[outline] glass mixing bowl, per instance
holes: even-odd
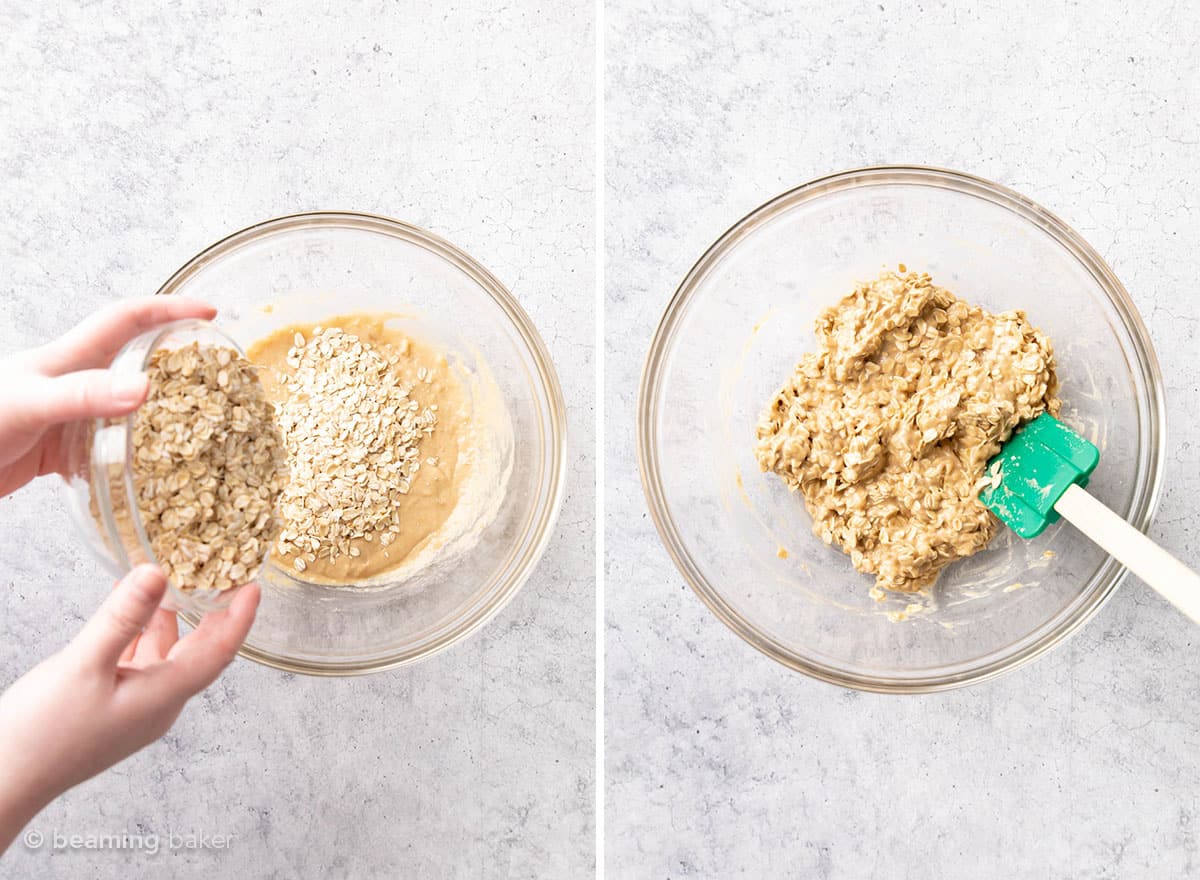
[[[885,692],[921,692],[967,685],[1020,666],[1060,642],[1089,618],[1114,591],[1125,569],[1062,521],[1029,543],[1002,529],[987,550],[947,568],[930,596],[891,595],[880,603],[868,595],[873,579],[854,570],[847,556],[814,536],[804,503],[776,475],[760,473],[754,455],[756,421],[803,353],[816,345],[812,327],[819,312],[882,271],[905,263],[966,300],[994,311],[1022,309],[1055,343],[1065,422],[1100,446],[1101,460],[1088,489],[1141,530],[1148,526],[1159,492],[1163,467],[1164,407],[1161,374],[1143,323],[1124,288],[1096,252],[1062,221],[1029,200],[996,184],[956,172],[920,167],[875,167],[826,176],[781,195],[738,222],[701,257],[679,287],[658,327],[643,374],[638,411],[638,449],[643,485],[656,526],[677,567],[710,609],[748,643],[793,669],[842,686]]]
[[[448,351],[452,367],[465,376],[487,375],[497,388],[510,429],[492,439],[511,467],[498,513],[485,524],[477,542],[403,577],[382,576],[366,585],[336,587],[309,582],[297,571],[267,562],[258,579],[263,593],[258,616],[241,653],[252,660],[291,671],[322,675],[346,675],[387,669],[431,655],[472,633],[505,605],[529,576],[548,543],[563,495],[565,408],[559,383],[547,351],[528,317],[501,283],[468,255],[427,231],[387,218],[353,213],[323,212],[282,217],[242,230],[209,247],[176,272],[157,293],[201,299],[219,308],[213,326],[243,349],[282,327],[350,313],[390,313],[394,325]],[[172,590],[173,603],[192,626],[213,603],[213,598]],[[122,570],[137,559],[114,558],[110,541],[89,542],[102,556]]]

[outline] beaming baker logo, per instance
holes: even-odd
[[[233,834],[212,834],[201,831],[182,832],[171,830],[165,834],[120,832],[95,834],[91,833],[66,834],[55,828],[47,835],[36,829],[28,829],[23,835],[22,839],[26,849],[37,850],[45,848],[57,851],[81,850],[90,851],[115,850],[144,852],[149,855],[154,855],[163,850],[171,851],[188,850],[219,850],[231,848],[234,838]]]

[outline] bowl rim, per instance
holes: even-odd
[[[733,608],[703,575],[673,522],[661,480],[656,427],[662,374],[683,315],[695,289],[719,260],[766,222],[797,205],[849,189],[888,184],[927,186],[976,197],[1012,211],[1052,236],[1078,260],[1107,295],[1129,333],[1149,400],[1146,436],[1139,441],[1139,449],[1147,459],[1145,488],[1135,497],[1129,521],[1142,532],[1148,528],[1160,499],[1165,462],[1166,412],[1162,373],[1147,330],[1126,289],[1097,251],[1061,218],[1016,191],[981,177],[936,166],[897,164],[856,167],[818,177],[777,195],[740,218],[714,241],[686,273],[663,312],[644,362],[636,414],[637,456],[640,479],[652,520],[673,563],[709,610],[748,644],[787,667],[829,684],[878,693],[926,693],[947,690],[982,682],[1021,667],[1066,640],[1099,611],[1121,582],[1127,570],[1109,556],[1059,624],[1020,650],[967,671],[896,677],[849,672],[805,656],[760,631]]]
[[[565,494],[567,426],[565,398],[550,354],[531,319],[505,285],[473,257],[444,238],[415,225],[383,215],[345,210],[321,210],[285,214],[252,224],[220,238],[197,253],[167,278],[154,295],[172,295],[197,273],[249,243],[276,234],[308,228],[344,228],[383,234],[421,247],[463,272],[497,303],[526,346],[548,405],[548,485],[539,510],[522,537],[529,542],[522,556],[515,562],[504,582],[481,604],[476,604],[469,616],[453,625],[430,642],[370,660],[316,661],[285,658],[260,648],[243,645],[238,655],[283,671],[323,677],[361,675],[393,669],[433,656],[476,632],[507,605],[532,574],[554,534]],[[198,614],[180,611],[181,616],[192,628],[199,624]]]

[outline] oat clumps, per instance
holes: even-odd
[[[1045,411],[1058,414],[1057,381],[1052,343],[1019,310],[994,314],[960,300],[924,273],[887,274],[858,288],[820,316],[816,324],[817,350],[805,354],[758,422],[756,455],[762,470],[776,472],[792,489],[801,491],[813,520],[813,531],[827,543],[838,543],[858,570],[876,575],[876,590],[915,591],[931,586],[945,565],[984,549],[997,529],[997,521],[977,498],[982,481],[999,477],[985,474],[986,465],[1016,428]]]
[[[133,478],[139,515],[156,560],[179,589],[228,589],[246,582],[260,568],[280,528],[273,511],[287,481],[283,441],[254,367],[233,349],[195,343],[173,350],[157,350],[146,368],[151,383],[147,399],[135,415],[133,430]]]
[[[378,347],[337,327],[315,327],[309,340],[297,332],[286,359],[292,373],[280,377],[287,394],[276,410],[283,434],[292,477],[279,506],[284,525],[277,546],[280,553],[292,556],[292,566],[302,573],[315,560],[361,555],[355,540],[390,545],[400,531],[398,505],[421,466],[420,441],[434,432],[437,424],[436,406],[424,406],[412,397],[414,387],[401,381],[394,369],[401,354]],[[432,379],[423,368],[418,374],[418,383]]]

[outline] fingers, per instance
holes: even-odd
[[[71,649],[77,652],[88,661],[104,667],[115,667],[120,660],[124,651],[150,621],[158,607],[166,588],[166,577],[160,569],[151,565],[141,565],[126,575],[71,644]]]
[[[146,665],[163,660],[178,640],[178,621],[175,613],[160,607],[153,616],[150,622],[137,640],[134,653],[132,655],[132,661],[140,665]]]
[[[253,623],[260,598],[260,587],[252,583],[239,588],[229,607],[225,610],[206,614],[196,629],[175,644],[167,655],[168,662],[161,670],[169,688],[178,696],[189,697],[210,685],[234,658],[245,639]]]
[[[5,419],[25,430],[43,429],[58,424],[80,419],[114,417],[127,414],[138,408],[148,395],[149,381],[145,373],[118,374],[102,369],[92,369],[50,378],[31,381],[18,392]]]
[[[36,363],[46,374],[55,375],[81,370],[107,367],[118,350],[127,342],[146,330],[172,321],[190,318],[209,320],[215,316],[216,310],[207,304],[174,296],[154,296],[119,301],[97,312],[58,339],[42,347],[36,354]]]
[[[122,667],[133,664],[135,654],[141,639],[140,635],[128,644],[122,652],[117,664]]]

